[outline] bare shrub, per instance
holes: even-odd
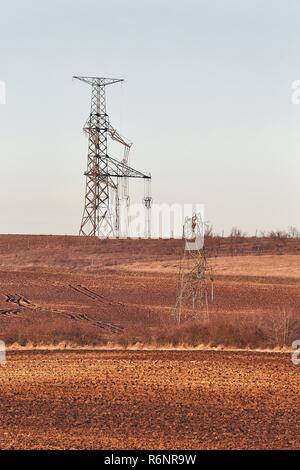
[[[282,308],[275,312],[251,313],[212,313],[208,321],[204,319],[183,322],[180,326],[174,324],[171,318],[165,315],[161,316],[151,312],[145,316],[143,324],[138,324],[134,321],[120,334],[110,334],[85,324],[77,323],[71,324],[60,318],[48,318],[48,323],[43,319],[33,321],[28,319],[21,322],[13,321],[2,326],[1,338],[9,345],[15,343],[24,346],[29,343],[34,345],[45,344],[54,346],[63,342],[80,346],[102,346],[109,343],[126,348],[137,344],[150,345],[158,347],[170,346],[175,347],[183,346],[188,347],[196,347],[200,345],[220,346],[244,349],[249,348],[258,349],[290,346],[294,340],[300,338],[300,315]],[[156,315],[156,323],[153,321]]]
[[[268,344],[273,347],[279,346],[280,347],[286,346],[290,346],[295,339],[299,338],[300,332],[300,317],[294,313],[288,312],[283,308],[276,312],[270,314],[261,318],[260,321],[261,328],[265,336],[268,340]]]
[[[205,237],[214,237],[214,230],[213,225],[209,224],[210,223],[205,223]]]
[[[201,344],[215,347],[220,346],[240,348],[250,348],[254,349],[290,346],[293,340],[300,337],[300,321],[295,314],[282,310],[271,314],[245,314],[241,313],[233,315],[229,314],[212,314],[209,321],[186,322],[179,326],[175,326],[163,329],[155,336],[153,336],[152,341],[159,346],[168,345],[177,346],[182,345],[194,347]]]
[[[296,227],[292,226],[291,225],[288,229],[288,236],[291,238],[298,238],[300,237],[300,233],[298,229]]]
[[[98,345],[105,344],[106,340],[103,335],[99,330],[91,328],[90,329],[83,325],[74,325],[70,328],[63,319],[56,319],[52,321],[50,319],[47,325],[36,320],[28,322],[23,321],[22,323],[13,322],[3,328],[1,332],[1,336],[8,346],[14,343],[25,346],[29,343],[36,345],[43,344],[52,345],[56,345],[63,342],[79,345]]]
[[[246,237],[247,235],[246,233],[239,229],[235,227],[233,227],[229,236],[232,238],[237,238]]]

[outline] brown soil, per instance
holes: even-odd
[[[300,380],[299,370],[291,362],[290,355],[269,353],[188,352],[19,352],[9,353],[7,365],[0,368],[1,393],[0,410],[2,431],[0,438],[0,449],[300,449],[300,429],[299,424],[300,402],[299,394]]]
[[[9,343],[18,342],[25,345],[29,340],[36,343],[65,341],[80,344],[99,344],[111,341],[125,344],[139,341],[152,342],[159,332],[168,331],[174,326],[171,317],[175,302],[178,265],[184,243],[180,240],[100,240],[91,238],[44,236],[0,236],[0,318],[1,338]],[[207,246],[208,256],[216,274],[215,302],[210,308],[210,313],[220,319],[224,315],[234,316],[276,315],[283,312],[297,316],[300,311],[300,287],[299,254],[300,240],[242,239],[208,239]],[[227,256],[231,246],[238,244],[243,256]],[[248,255],[254,246],[262,251],[268,248],[268,254],[258,255]],[[21,301],[7,303],[7,296],[20,296]],[[218,257],[215,248],[218,242],[220,247]],[[277,254],[280,244],[281,254]]]
[[[0,367],[1,396],[0,405],[1,426],[0,445],[1,449],[230,449],[300,449],[299,408],[300,371],[293,365],[289,354],[281,353],[185,351],[133,351],[104,352],[81,351],[43,351],[9,352],[6,366]],[[278,342],[278,327],[288,315],[299,317],[300,305],[299,240],[243,239],[208,239],[207,252],[216,274],[215,303],[209,308],[212,319],[210,331],[198,324],[184,324],[179,331],[171,318],[176,292],[176,274],[183,247],[181,240],[139,240],[105,241],[75,237],[0,236],[0,339],[9,344],[18,343],[25,346],[31,343],[52,345],[64,342],[80,345],[104,345],[108,342],[124,346],[141,342],[157,346],[165,343],[195,345],[205,341],[239,347],[262,347],[272,345],[271,336]],[[262,331],[258,322],[270,319],[269,330]],[[291,338],[285,335],[285,340],[291,345]]]

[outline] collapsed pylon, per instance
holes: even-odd
[[[195,214],[190,218],[186,218],[184,225],[183,236],[185,241],[183,255],[180,263],[178,277],[177,294],[175,307],[173,315],[177,324],[179,324],[183,321],[189,319],[209,319],[209,301],[213,301],[214,293],[214,278],[211,267],[209,266],[204,249],[204,224],[200,214]],[[209,298],[209,283],[211,286],[211,294]]]

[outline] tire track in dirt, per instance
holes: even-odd
[[[22,308],[16,309],[4,310],[0,310],[0,315],[17,315],[27,310],[33,310],[37,311],[44,312],[50,311],[52,313],[61,314],[65,316],[69,319],[73,321],[84,321],[89,323],[92,325],[115,334],[123,331],[123,327],[115,324],[92,319],[84,313],[71,313],[61,309],[45,308],[38,305],[34,303],[30,300],[22,295],[17,293],[15,294],[5,294],[6,299],[4,300],[8,303],[12,303]],[[70,287],[78,292],[83,294],[93,300],[100,301],[102,300],[102,296],[89,290],[89,289],[82,286],[75,287],[70,285]]]

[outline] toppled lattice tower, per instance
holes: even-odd
[[[196,214],[185,219],[183,234],[185,242],[184,250],[182,258],[180,262],[178,277],[178,281],[176,303],[173,315],[178,325],[184,320],[209,319],[209,300],[213,301],[214,293],[214,279],[212,270],[209,265],[206,256],[204,248],[204,224],[200,214]],[[210,291],[210,300],[209,297],[209,289]]]

